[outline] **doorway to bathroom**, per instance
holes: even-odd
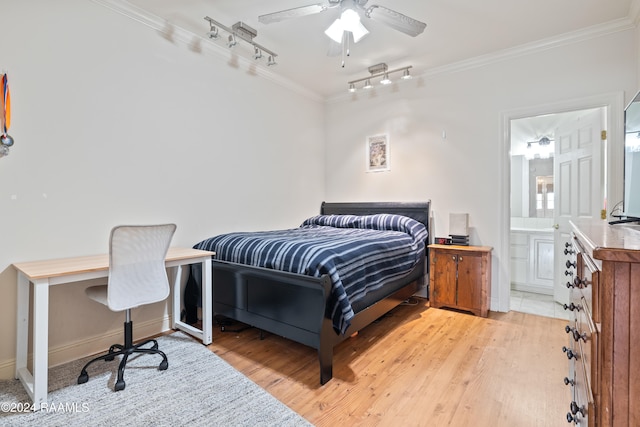
[[[570,278],[562,262],[565,258],[562,253],[563,245],[570,240],[570,219],[582,216],[590,216],[598,211],[602,199],[603,175],[601,168],[606,121],[606,107],[542,115],[511,120],[510,128],[511,142],[511,187],[510,212],[511,218],[510,241],[510,309],[550,317],[569,318],[562,305],[568,302],[568,289],[565,284]]]

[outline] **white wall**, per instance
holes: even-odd
[[[509,192],[509,170],[503,171],[503,164],[508,165],[506,145],[501,130],[501,114],[508,111],[612,93],[624,92],[628,101],[636,89],[636,50],[635,31],[630,29],[567,45],[541,49],[455,72],[429,75],[354,95],[330,103],[327,108],[327,132],[326,193],[329,200],[431,200],[435,218],[435,236],[448,236],[448,220],[450,212],[469,212],[471,232],[471,244],[493,246],[492,309],[504,308],[508,301],[498,301],[501,287],[508,287],[509,254],[507,225],[500,222],[509,218],[500,212]],[[389,172],[365,173],[365,137],[384,132],[389,133],[391,168]],[[611,179],[622,180],[621,170],[613,170]],[[609,141],[621,148],[621,140]]]
[[[303,218],[317,213],[324,196],[324,105],[277,84],[244,66],[235,58],[224,58],[207,49],[191,50],[186,44],[168,40],[158,32],[88,0],[3,0],[1,9],[0,68],[8,72],[13,104],[13,117],[10,133],[16,141],[10,155],[0,160],[0,343],[0,378],[13,375],[16,320],[16,273],[10,265],[15,262],[107,252],[109,228],[121,223],[175,222],[178,226],[173,244],[188,247],[211,235],[224,231],[296,227]],[[105,328],[118,338],[124,317],[86,299],[82,283],[56,287],[51,293],[50,330],[51,362],[55,363],[104,349]],[[159,329],[167,315],[165,303],[134,312],[134,321],[148,332]]]

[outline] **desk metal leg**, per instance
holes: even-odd
[[[202,263],[202,318],[203,344],[207,345],[212,342],[212,332],[213,310],[212,300],[213,292],[212,279],[211,262],[211,258],[207,257]]]
[[[34,282],[33,322],[33,377],[34,381],[33,394],[33,402],[38,409],[41,404],[47,402],[48,374],[48,337],[49,285],[48,280]]]
[[[180,319],[181,303],[181,291],[180,287],[183,265],[177,265],[174,279],[172,311],[173,311],[173,328],[181,330],[189,334],[202,340],[203,344],[208,346],[212,341],[212,321],[213,317],[212,296],[212,282],[211,261],[211,257],[207,257],[201,261],[202,267],[202,330],[198,329],[191,325],[185,323]]]
[[[41,405],[47,401],[48,383],[48,322],[49,300],[49,282],[45,279],[34,282],[33,309],[33,373],[29,372],[27,365],[28,337],[29,327],[29,280],[19,272],[18,279],[18,298],[16,370],[16,376],[23,384],[36,409],[40,409]]]
[[[20,372],[26,370],[27,366],[29,325],[29,292],[30,282],[22,272],[18,272],[17,283],[17,337],[16,346],[16,365],[15,378],[20,379]]]

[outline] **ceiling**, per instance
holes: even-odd
[[[329,9],[323,12],[271,24],[261,24],[257,16],[282,10],[315,4],[328,4],[326,0],[129,0],[130,4],[164,20],[168,25],[178,27],[203,37],[209,29],[209,24],[203,18],[208,16],[229,27],[240,20],[258,31],[254,41],[278,54],[276,67],[269,67],[268,71],[311,91],[325,99],[347,92],[347,81],[368,76],[368,66],[384,62],[392,69],[412,65],[412,74],[417,75],[448,65],[551,38],[618,20],[628,19],[637,0],[547,0],[525,1],[490,0],[369,0],[366,6],[377,5],[389,8],[427,24],[425,31],[416,37],[411,37],[372,19],[363,17],[362,22],[371,33],[358,43],[351,45],[351,54],[346,60],[345,68],[341,67],[341,56],[327,56],[332,42],[323,32],[339,15],[340,9]],[[106,0],[106,2],[123,2],[119,0]],[[252,58],[246,45],[247,57]],[[210,43],[209,39],[202,39],[203,43]]]

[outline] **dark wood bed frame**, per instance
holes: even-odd
[[[324,384],[332,378],[333,348],[352,334],[368,325],[416,293],[428,278],[428,252],[425,248],[425,256],[409,275],[393,284],[396,290],[386,294],[381,293],[378,300],[370,305],[357,310],[345,335],[338,335],[333,329],[331,320],[325,316],[325,310],[332,283],[327,275],[318,278],[223,261],[213,260],[213,308],[215,314],[224,316],[317,349],[320,363],[320,383]],[[417,203],[322,203],[321,214],[345,214],[364,215],[380,213],[398,214],[411,217],[425,224],[429,232],[430,201]]]

